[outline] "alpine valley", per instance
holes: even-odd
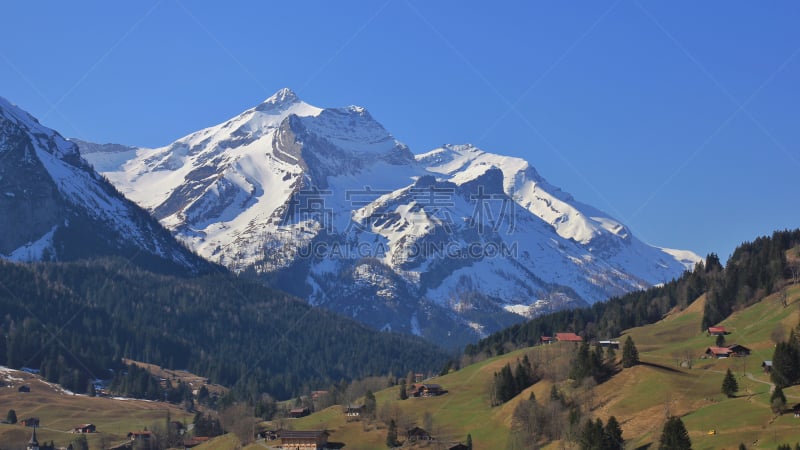
[[[486,152],[471,145],[446,145],[422,154],[414,154],[361,107],[322,109],[303,102],[290,89],[282,89],[264,102],[223,123],[195,132],[166,146],[154,149],[75,141],[83,157],[126,196],[150,212],[182,242],[207,260],[254,277],[317,305],[345,314],[372,326],[419,335],[450,346],[459,345],[535,314],[583,305],[671,280],[700,259],[693,252],[662,249],[641,242],[622,223],[547,183],[526,160]]]

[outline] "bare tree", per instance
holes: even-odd
[[[220,418],[223,428],[227,431],[236,435],[241,444],[244,445],[251,443],[254,438],[254,432],[255,419],[253,409],[245,403],[237,403],[223,410],[220,414]]]

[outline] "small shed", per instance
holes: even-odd
[[[18,392],[25,393],[29,393],[30,391],[30,386],[26,385],[23,385],[18,388]]]
[[[772,367],[772,361],[770,360],[766,360],[762,362],[761,366],[764,372],[767,373],[771,373]]]

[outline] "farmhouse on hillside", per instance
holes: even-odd
[[[764,372],[767,373],[771,373],[772,367],[772,361],[770,360],[766,360],[764,361],[763,361],[761,366]]]
[[[39,427],[40,425],[40,421],[38,417],[31,417],[29,418],[25,418],[18,422],[21,425],[27,427]]]
[[[284,431],[280,432],[281,446],[285,449],[321,450],[327,446],[328,435],[327,431],[321,430],[323,431]]]
[[[96,431],[96,426],[93,424],[89,423],[87,424],[82,424],[74,428],[73,427],[72,433],[82,434],[89,433],[95,433]]]
[[[583,342],[583,338],[574,333],[568,332],[562,332],[560,333],[556,333],[555,337],[557,341],[562,342]]]
[[[744,357],[749,355],[751,351],[750,349],[738,344],[734,344],[726,347],[718,347],[714,346],[708,347],[704,353],[706,357],[716,358],[739,357]]]
[[[541,336],[540,339],[541,344],[544,345],[548,345],[552,343],[554,339],[550,336]]]
[[[425,384],[418,384],[412,385],[407,394],[411,397],[432,397],[442,395],[447,393],[448,391],[444,390],[439,384],[423,383]]]

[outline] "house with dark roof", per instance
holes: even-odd
[[[89,433],[95,433],[96,431],[96,427],[94,424],[88,423],[86,424],[82,424],[74,428],[73,427],[72,433],[82,434]]]
[[[731,356],[742,357],[750,355],[751,351],[750,349],[741,345],[737,344],[733,344],[726,347],[731,350]]]
[[[429,441],[434,440],[430,433],[423,429],[416,426],[406,431],[407,441],[410,442],[425,441]]]
[[[300,407],[298,408],[294,408],[289,411],[289,417],[292,418],[299,418],[307,416],[311,413],[308,407]]]
[[[281,446],[285,449],[321,450],[326,447],[329,434],[326,430],[316,431],[285,431],[285,430],[280,433]]]
[[[432,397],[442,395],[447,393],[448,391],[443,389],[440,384],[428,383],[421,384],[412,385],[407,394],[411,397]]]
[[[365,404],[350,404],[345,407],[345,415],[348,417],[360,417],[365,411]]]
[[[449,449],[447,450],[469,450],[469,448],[467,445],[460,443],[457,444],[447,448]]]
[[[540,343],[543,345],[547,345],[551,344],[554,340],[554,338],[550,336],[541,336],[540,339]]]
[[[764,361],[763,361],[761,366],[764,372],[766,373],[770,373],[772,369],[772,361],[770,360],[766,360]]]

